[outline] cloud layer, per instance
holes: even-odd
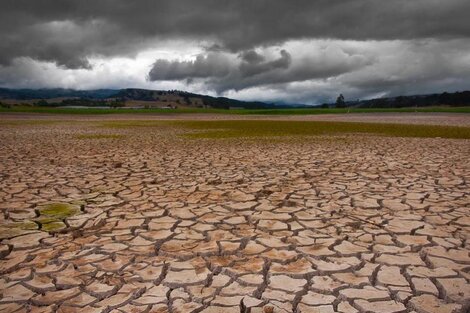
[[[352,96],[365,97],[375,94],[413,93],[422,91],[463,88],[468,80],[469,64],[470,21],[468,15],[470,4],[469,0],[400,0],[388,1],[366,0],[306,0],[288,1],[266,0],[138,0],[134,1],[118,0],[84,1],[74,0],[4,0],[1,5],[0,20],[0,84],[4,86],[50,86],[52,82],[42,81],[37,77],[63,77],[54,81],[54,86],[64,87],[97,86],[127,87],[119,83],[146,87],[177,86],[197,92],[211,92],[244,97],[263,98],[265,90],[289,102],[300,94],[310,95],[301,98],[308,102],[319,102],[325,92],[332,95],[346,89]],[[101,76],[104,67],[118,77]],[[152,60],[140,56],[151,51],[155,52]],[[308,94],[317,89],[311,86],[322,86],[316,97]],[[136,64],[139,72],[122,64]],[[129,59],[119,65],[118,59]]]
[[[223,52],[210,52],[206,55],[198,55],[194,61],[181,61],[156,60],[149,74],[149,79],[155,81],[186,80],[187,84],[201,84],[220,93],[232,91],[236,92],[257,87],[267,90],[289,90],[303,82],[312,82],[329,90],[333,85],[337,91],[347,92],[350,96],[359,98],[386,95],[410,94],[420,92],[438,92],[440,85],[448,90],[467,89],[470,76],[470,43],[457,40],[440,41],[434,40],[402,41],[354,41],[332,40],[314,40],[289,42],[285,43],[280,51],[275,52],[270,48],[257,51],[251,50],[238,54]],[[322,92],[315,88],[315,92]]]

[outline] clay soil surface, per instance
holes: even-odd
[[[0,113],[0,120],[8,121],[9,120],[19,121],[26,120],[62,120],[85,121],[122,120],[268,120],[331,121],[381,123],[415,124],[434,125],[463,126],[470,127],[470,114],[462,113],[366,113],[332,114],[300,115],[256,115],[222,114],[200,113],[196,114],[186,113],[175,113],[155,114],[151,113],[143,114],[136,113],[132,114],[85,115],[81,115],[36,113]]]
[[[469,126],[470,116],[464,114],[352,115],[269,117],[192,115],[156,116],[124,115],[88,116],[16,114],[0,115],[0,312],[202,312],[206,313],[331,312],[400,312],[437,313],[468,312],[470,295],[470,139],[388,137],[369,134],[336,134],[307,137],[210,139],[185,136],[190,130],[172,123],[137,124],[141,119],[242,119],[333,120]]]

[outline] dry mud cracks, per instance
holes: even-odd
[[[468,140],[393,138],[365,136],[319,137],[305,140],[251,141],[190,140],[179,137],[171,129],[135,128],[112,130],[61,123],[48,125],[0,126],[0,312],[313,312],[400,312],[439,313],[464,312],[469,309],[470,287],[469,227],[470,221],[470,144]],[[120,133],[120,137],[76,137],[93,132]]]

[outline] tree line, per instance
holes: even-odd
[[[334,104],[323,104],[322,107],[330,107],[343,108],[347,107],[362,108],[394,108],[417,107],[442,106],[454,106],[452,107],[470,106],[470,91],[450,93],[446,92],[439,94],[404,96],[385,98],[380,98],[368,100],[346,101],[342,94],[339,95]]]

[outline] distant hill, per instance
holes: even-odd
[[[183,91],[173,90],[165,91],[159,90],[135,89],[122,89],[113,97],[127,101],[142,101],[155,102],[172,106],[206,107],[207,108],[222,108],[227,109],[231,107],[248,108],[258,109],[265,108],[275,108],[277,105],[255,101],[243,101],[222,97],[213,97],[205,95],[196,94]]]
[[[153,90],[132,88],[115,90],[111,89],[84,90],[62,89],[14,89],[0,88],[0,101],[7,99],[10,104],[14,100],[23,101],[26,103],[36,103],[32,100],[42,100],[40,105],[105,105],[107,101],[119,101],[130,107],[178,107],[211,108],[222,108],[227,109],[233,107],[255,109],[285,107],[284,105],[278,105],[256,101],[243,101],[222,97],[214,97],[175,90]]]
[[[302,104],[268,103],[257,101],[243,101],[222,97],[215,97],[176,90],[155,90],[131,88],[123,89],[107,89],[85,90],[63,89],[59,88],[51,89],[16,89],[0,88],[0,102],[14,105],[19,103],[31,105],[50,106],[115,106],[161,108],[165,107],[180,108],[219,108],[223,109],[234,108],[259,109],[294,108],[312,107]],[[390,108],[438,106],[470,106],[470,91],[462,91],[462,92],[421,95],[403,96],[366,100],[346,101],[345,106],[353,108]],[[334,103],[324,103],[321,107],[335,107]]]

